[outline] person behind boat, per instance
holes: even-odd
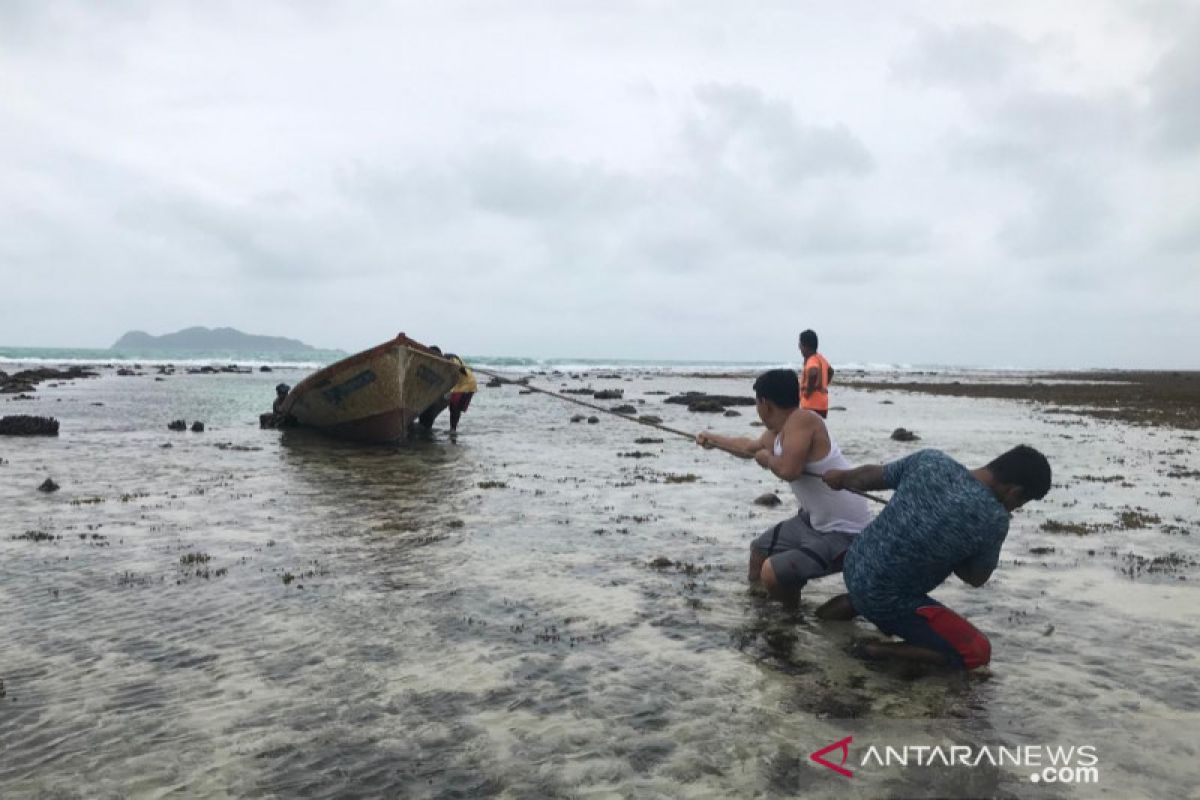
[[[260,415],[260,428],[277,428],[284,427],[287,421],[287,417],[282,411],[282,407],[283,403],[290,391],[290,386],[284,383],[280,383],[275,388],[277,394],[272,406],[272,412],[266,413]]]
[[[986,636],[957,614],[927,594],[953,574],[975,588],[984,584],[993,573],[1009,527],[1011,513],[1031,500],[1044,498],[1051,486],[1051,467],[1043,454],[1023,444],[999,456],[985,466],[971,470],[936,449],[923,450],[883,466],[873,465],[825,471],[824,480],[830,489],[896,490],[886,507],[858,537],[846,553],[843,578],[848,591],[818,608],[818,616],[828,619],[848,619],[860,613],[886,634],[901,637],[903,643],[877,642],[861,644],[861,655],[944,665],[959,669],[971,669],[989,663],[992,646]]]
[[[463,361],[460,357],[454,354],[447,354],[446,357],[459,365],[460,375],[459,380],[451,390],[448,400],[450,413],[450,431],[455,433],[462,414],[468,409],[472,398],[477,389],[477,381],[473,372]]]
[[[449,394],[444,394],[431,404],[419,414],[417,421],[421,426],[427,430],[431,429],[436,419],[449,405]],[[433,345],[428,348],[431,352],[440,358],[445,358],[440,347]],[[412,430],[410,423],[410,434]]]
[[[802,408],[813,411],[823,418],[827,417],[829,405],[828,387],[833,378],[834,370],[825,357],[818,352],[818,336],[813,330],[809,329],[799,333],[799,348],[804,358],[804,364],[799,374],[800,390],[800,404]]]
[[[284,383],[280,383],[275,387],[276,391],[276,397],[273,403],[272,412],[278,416],[282,416],[282,407],[283,403],[290,391],[290,386]]]
[[[799,407],[799,388],[794,372],[785,368],[766,371],[755,380],[756,409],[766,429],[760,438],[727,437],[705,431],[696,437],[699,445],[727,450],[740,457],[751,458],[789,484],[800,505],[798,514],[766,530],[752,543],[748,578],[753,583],[759,582],[775,598],[791,609],[797,606],[802,588],[811,579],[838,572],[847,547],[872,518],[866,500],[850,493],[833,491],[818,477],[830,469],[847,469],[851,467],[822,418]]]

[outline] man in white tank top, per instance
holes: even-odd
[[[800,408],[798,385],[793,371],[781,369],[764,372],[755,381],[756,408],[766,430],[760,438],[727,437],[705,431],[697,436],[697,442],[706,447],[717,447],[743,458],[753,458],[758,464],[788,482],[799,503],[799,514],[768,529],[752,543],[748,579],[760,583],[789,609],[797,606],[801,590],[808,580],[841,571],[844,554],[855,536],[872,520],[866,499],[848,492],[833,492],[819,476],[830,470],[851,468],[820,415]]]

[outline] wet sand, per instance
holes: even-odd
[[[975,466],[1019,441],[1042,447],[1056,468],[1049,498],[1016,514],[997,575],[981,590],[950,582],[934,594],[992,637],[993,665],[975,676],[918,673],[859,662],[845,653],[853,639],[874,634],[867,623],[818,623],[810,611],[842,588],[838,577],[813,582],[795,616],[745,590],[748,542],[793,510],[786,487],[752,465],[609,415],[573,424],[578,407],[512,386],[481,389],[452,441],[441,418],[433,437],[394,448],[349,447],[298,431],[261,431],[256,422],[279,379],[295,382],[303,373],[128,376],[103,369],[97,379],[37,387],[35,400],[0,402],[0,414],[56,415],[63,425],[57,439],[0,439],[0,642],[0,750],[0,797],[877,797],[1186,797],[1200,782],[1199,602],[1200,468],[1193,434],[1176,428],[1055,412],[1054,404],[923,393],[835,384],[830,424],[852,461],[884,461],[931,445]],[[853,732],[859,744],[887,731],[893,742],[1096,745],[1100,784],[1037,786],[1019,769],[859,769],[851,780],[813,763],[808,754]],[[675,428],[754,435],[752,408],[732,417],[690,412],[664,398],[691,390],[728,395],[749,394],[748,378],[605,372],[606,377],[533,376],[540,388],[623,389],[621,400]],[[167,431],[168,421],[205,421],[204,433]],[[752,501],[776,489],[785,503],[767,510]],[[901,425],[922,438],[907,444],[889,439]],[[49,476],[62,487],[50,495],[36,489]]]

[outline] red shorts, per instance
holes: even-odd
[[[458,393],[451,393],[449,400],[449,408],[459,413],[465,412],[469,406],[472,397],[474,392],[460,392]]]
[[[969,670],[990,662],[990,643],[986,636],[959,615],[931,598],[927,597],[911,614],[895,618],[871,619],[884,633],[901,637],[908,644],[944,653],[952,666]]]

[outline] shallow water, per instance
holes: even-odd
[[[831,426],[852,461],[880,461],[933,445],[975,466],[1021,440],[1042,448],[1054,463],[1056,488],[1044,502],[1017,513],[998,574],[982,590],[949,583],[935,594],[992,637],[994,662],[984,676],[924,675],[862,663],[844,653],[852,639],[873,633],[868,623],[819,623],[808,612],[790,616],[747,591],[744,578],[748,542],[792,508],[787,489],[757,467],[604,414],[599,425],[569,422],[580,409],[544,395],[481,387],[455,441],[446,437],[444,416],[432,438],[398,447],[351,448],[299,431],[260,431],[256,422],[279,379],[294,383],[304,372],[121,377],[106,369],[98,379],[38,388],[38,400],[0,402],[0,414],[53,414],[63,423],[58,439],[0,439],[0,680],[0,797],[634,797],[941,796],[1196,797],[1200,707],[1197,685],[1200,479],[1170,476],[1200,469],[1189,435],[1044,413],[1034,405],[847,390],[835,393]],[[1100,783],[1035,787],[1026,768],[859,768],[862,744],[886,734],[888,742],[1096,745]],[[593,378],[676,428],[754,434],[752,407],[740,418],[692,414],[648,391],[747,394],[750,380],[635,374],[628,380]],[[808,754],[853,732],[852,780],[811,762]],[[810,585],[805,611],[842,589],[839,578]],[[165,424],[176,417],[206,422],[205,433],[170,433]],[[1050,521],[1098,526],[1087,535],[1043,531]],[[763,510],[750,501],[778,488],[785,505]],[[915,445],[888,439],[898,425],[923,436]],[[1140,562],[1129,556],[1177,555],[1182,563]],[[552,389],[579,381],[542,375],[537,384]],[[63,487],[50,496],[35,490],[50,475]]]

